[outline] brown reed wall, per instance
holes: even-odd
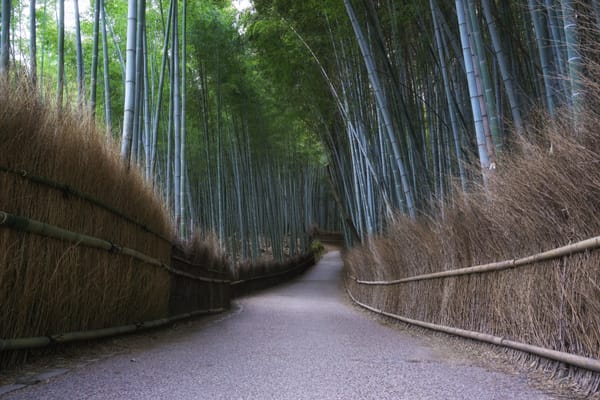
[[[400,215],[383,236],[373,239],[370,248],[356,248],[346,253],[345,260],[348,273],[362,281],[395,280],[418,275],[461,268],[527,256],[596,236],[600,233],[600,140],[594,129],[599,123],[593,125],[587,115],[576,135],[570,136],[570,125],[559,121],[530,142],[520,144],[518,157],[504,161],[489,188],[477,190],[470,194],[457,196],[452,205],[446,208],[444,217],[423,218],[414,223]],[[494,335],[517,341],[588,357],[600,360],[600,250],[595,250],[503,271],[411,282],[390,286],[373,286],[359,285],[351,279],[347,280],[349,290],[360,301],[376,308],[412,319]],[[589,393],[598,392],[600,385],[600,375],[545,360],[536,360],[539,364],[559,377],[569,376]]]
[[[168,313],[171,278],[165,270],[149,266],[128,257],[0,227],[0,338],[7,339],[53,334],[71,331],[88,330],[165,317]],[[120,210],[165,237],[171,237],[171,228],[163,206],[135,171],[127,171],[112,146],[106,144],[92,125],[65,112],[58,114],[55,109],[41,102],[28,87],[3,82],[0,92],[9,94],[0,98],[0,167],[23,171],[72,187]],[[131,222],[64,191],[31,181],[25,177],[0,170],[0,210],[106,240],[121,246],[132,248],[168,264],[171,256],[171,244]],[[3,355],[2,361],[11,364],[10,357]]]
[[[125,255],[0,226],[0,339],[9,340],[120,326],[198,311],[228,308],[232,296],[230,263],[211,235],[172,245],[174,236],[168,215],[161,200],[157,198],[135,169],[126,169],[114,145],[106,141],[86,118],[76,117],[40,101],[35,92],[26,85],[0,82],[0,93],[11,93],[0,97],[0,210],[12,214],[110,242],[117,246],[133,249],[191,277],[182,276]],[[290,278],[314,263],[314,256],[293,257],[282,263],[265,262],[243,268],[239,278],[252,280],[237,286],[236,293],[268,286]],[[24,362],[30,353],[26,351],[3,351],[0,355],[0,369]]]

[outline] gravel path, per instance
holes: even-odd
[[[200,329],[193,329],[158,344],[128,351],[71,370],[42,382],[8,394],[2,400],[37,399],[312,399],[548,399],[552,397],[528,386],[526,377],[518,375],[508,375],[471,365],[463,359],[449,356],[447,350],[433,348],[424,341],[383,325],[347,304],[339,284],[341,261],[338,251],[326,255],[317,266],[295,282],[239,300],[239,309],[226,318]]]

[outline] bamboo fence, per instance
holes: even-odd
[[[371,306],[360,301],[353,295],[347,284],[346,289],[349,296],[357,305],[376,313],[413,325],[445,333],[488,343],[520,351],[594,372],[600,372],[600,360],[592,358],[511,340],[501,337],[479,332],[456,328],[439,324],[435,324],[391,313]],[[553,260],[600,248],[600,235],[579,242],[521,258],[450,270],[433,273],[418,275],[401,279],[382,281],[372,281],[362,280],[348,274],[346,278],[358,285],[371,286],[386,286],[399,285],[412,282],[494,272],[536,264],[544,261]]]
[[[76,197],[89,203],[97,207],[105,210],[120,218],[137,226],[144,231],[149,233],[171,244],[173,240],[153,230],[145,224],[142,223],[132,218],[116,208],[103,202],[88,194],[80,191],[68,185],[60,183],[44,177],[34,175],[26,170],[19,170],[3,166],[0,165],[0,172],[2,172],[16,176],[33,183],[54,189],[68,196]]]
[[[275,278],[287,277],[303,270],[314,264],[314,257],[310,255],[303,257],[302,261],[293,267],[285,270],[234,281],[219,278],[198,276],[187,272],[181,271],[156,259],[129,248],[123,247],[109,241],[71,231],[38,221],[0,211],[0,228],[6,228],[72,243],[76,245],[103,250],[113,254],[121,254],[133,258],[151,266],[163,268],[171,274],[190,280],[211,284],[210,288],[214,291],[214,285],[226,285],[230,287],[239,287],[250,282],[271,280]],[[233,291],[227,291],[225,297],[221,296],[221,304],[217,307],[192,311],[168,317],[150,321],[138,322],[122,326],[34,337],[10,339],[0,339],[0,351],[21,350],[48,346],[52,344],[94,339],[123,334],[161,326],[180,320],[200,315],[204,315],[222,312],[227,308]],[[180,257],[172,257],[172,261],[197,266]],[[215,274],[220,271],[206,271]]]
[[[469,267],[419,275],[396,280],[380,281],[371,281],[361,280],[352,276],[347,276],[351,279],[362,285],[384,286],[401,284],[411,282],[450,277],[455,277],[464,275],[493,272],[498,271],[535,264],[540,262],[559,258],[587,251],[596,249],[600,247],[600,236],[596,236],[576,243],[567,245],[547,251],[517,259],[508,260]]]

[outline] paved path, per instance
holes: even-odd
[[[444,350],[429,347],[422,341],[392,328],[384,326],[347,304],[339,284],[341,265],[339,253],[333,252],[326,255],[319,264],[302,278],[290,284],[240,300],[240,309],[229,317],[211,325],[177,336],[174,340],[101,360],[73,370],[42,383],[8,394],[4,399],[255,399],[479,399],[548,399],[552,398],[527,386],[526,379],[517,375],[506,375],[470,365],[447,356]]]

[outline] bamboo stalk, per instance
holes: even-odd
[[[0,340],[0,351],[16,350],[20,350],[44,347],[56,343],[67,343],[77,341],[96,339],[144,330],[161,326],[181,320],[201,315],[205,315],[219,313],[225,311],[225,308],[216,308],[214,309],[200,310],[161,319],[130,324],[122,326],[98,329],[89,331],[79,331],[53,335],[36,337]]]
[[[81,234],[63,229],[55,226],[0,211],[0,226],[4,226],[10,229],[22,231],[42,236],[65,241],[91,248],[101,249],[113,253],[126,255],[143,262],[152,265],[165,269],[169,273],[180,276],[199,281],[214,283],[230,283],[230,280],[226,280],[202,277],[191,274],[175,269],[159,260],[141,253],[133,249],[122,247],[108,241],[90,236]]]
[[[18,176],[21,178],[37,184],[46,186],[60,191],[68,195],[73,196],[86,201],[115,215],[131,223],[136,225],[146,232],[150,233],[170,244],[172,244],[172,240],[159,233],[152,230],[147,226],[126,215],[119,210],[83,192],[81,192],[65,184],[59,183],[43,177],[32,175],[27,170],[19,170],[6,167],[0,165],[0,172],[3,172]]]
[[[421,275],[396,280],[384,281],[370,281],[360,280],[352,276],[347,277],[362,285],[393,285],[411,282],[440,278],[453,277],[472,274],[493,272],[534,264],[538,262],[559,258],[586,251],[596,249],[600,247],[600,235],[592,238],[544,252],[518,259],[514,259],[475,266]]]
[[[552,360],[560,362],[584,369],[596,372],[600,372],[600,360],[559,351],[519,342],[488,334],[440,325],[412,319],[383,311],[358,301],[346,286],[347,292],[350,298],[358,305],[373,312],[413,325],[449,334],[492,344],[532,354]]]

